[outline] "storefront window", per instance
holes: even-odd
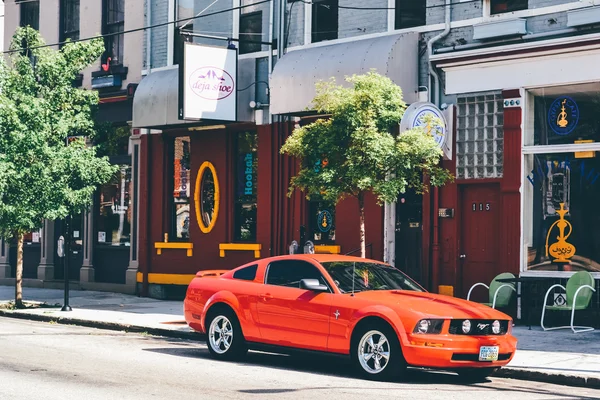
[[[600,195],[600,160],[591,146],[600,139],[600,91],[588,85],[574,86],[534,90],[530,91],[527,111],[534,119],[526,118],[524,157],[523,217],[525,264],[527,269],[533,271],[568,271],[585,270],[600,273],[600,214],[597,210],[597,200]]]
[[[99,208],[96,221],[97,231],[97,243],[102,245],[123,246],[130,246],[131,217],[131,187],[132,183],[131,174],[131,166],[127,165],[121,165],[116,173],[109,182],[100,187],[99,196]],[[75,239],[81,235],[77,229],[72,233]]]
[[[234,240],[239,241],[256,241],[257,215],[257,167],[258,163],[257,152],[257,136],[255,132],[245,132],[238,135],[236,145],[237,149],[236,168],[236,190],[234,212],[235,210],[234,225]]]
[[[173,156],[173,195],[172,234],[174,239],[189,239],[190,211],[190,137],[179,137],[174,139]]]

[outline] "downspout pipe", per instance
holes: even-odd
[[[429,101],[439,106],[441,99],[441,93],[439,76],[431,60],[433,53],[433,45],[437,42],[444,38],[450,33],[451,25],[451,0],[445,0],[445,29],[439,34],[429,40],[427,44],[428,52],[428,60],[430,80]],[[440,266],[439,223],[438,211],[439,207],[439,190],[434,186],[432,195],[433,197],[433,209],[431,213],[431,217],[433,222],[432,231],[433,236],[432,243],[431,275],[430,279],[432,291],[437,291]]]
[[[151,28],[146,29],[146,73],[150,75],[151,65],[152,43]],[[146,0],[146,9],[147,25],[149,28],[152,24],[152,13],[151,0]]]

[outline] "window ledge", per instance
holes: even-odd
[[[521,36],[527,34],[527,20],[523,18],[516,18],[514,19],[504,20],[479,24],[473,26],[473,40],[484,40],[504,37]]]
[[[185,249],[188,257],[192,257],[193,253],[193,243],[170,242],[155,242],[154,246],[157,251],[157,255],[162,255],[162,249]]]
[[[92,78],[94,78],[113,75],[118,75],[124,78],[126,78],[126,77],[128,73],[128,67],[123,66],[122,64],[117,64],[119,65],[111,65],[108,70],[109,71],[98,70],[100,71],[93,71],[92,74]]]
[[[220,253],[220,257],[225,257],[225,251],[254,251],[254,258],[260,258],[260,253],[262,246],[261,244],[237,243],[220,243],[219,246]]]

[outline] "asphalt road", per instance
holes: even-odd
[[[0,317],[0,400],[111,399],[125,400],[190,398],[201,399],[310,399],[331,398],[356,399],[374,398],[439,399],[559,399],[600,399],[600,390],[594,390],[507,379],[493,378],[485,384],[465,385],[453,374],[414,370],[410,372],[407,381],[384,383],[367,381],[355,378],[347,363],[331,357],[294,357],[252,352],[244,363],[217,362],[211,359],[204,344],[190,341],[29,321]]]

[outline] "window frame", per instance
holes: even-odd
[[[191,242],[190,226],[192,222],[191,215],[192,200],[194,195],[192,186],[192,165],[191,161],[192,147],[192,135],[177,135],[175,136],[169,136],[166,148],[168,152],[167,154],[168,170],[168,184],[166,190],[167,201],[165,202],[167,215],[165,227],[168,233],[170,242],[182,242],[186,243]],[[189,194],[187,203],[184,202],[176,203],[174,198],[175,182],[175,169],[174,165],[175,159],[175,145],[176,139],[189,138],[190,169],[190,176],[187,183],[189,190]],[[177,218],[176,213],[178,204],[187,204],[189,216],[188,238],[177,238]]]
[[[310,28],[310,43],[318,43],[326,41],[330,41],[339,39],[339,32],[340,28],[339,19],[339,0],[315,0],[307,6],[310,7],[310,21],[308,21]],[[335,23],[335,34],[333,34],[333,30],[328,31],[324,34],[323,32],[319,32],[317,25],[318,11],[318,7],[323,3],[335,3],[336,14]],[[333,37],[327,37],[329,33]],[[319,35],[323,35],[325,37],[320,38]],[[317,38],[320,40],[315,40]]]
[[[325,274],[315,265],[308,261],[299,259],[290,259],[286,260],[277,260],[269,262],[265,270],[264,278],[263,282],[265,285],[295,289],[303,291],[307,290],[300,288],[300,283],[298,283],[298,287],[276,284],[267,282],[269,278],[271,267],[275,264],[280,264],[301,263],[309,266],[315,269],[319,274],[322,279],[320,282],[328,287],[328,293],[334,293],[333,289],[330,283]],[[300,278],[303,279],[315,279],[313,278]]]
[[[105,63],[109,57],[111,58],[110,65],[124,65],[124,56],[125,52],[124,41],[125,4],[125,0],[102,0],[102,33],[105,35],[114,33],[116,34],[104,38],[105,50],[100,62]],[[119,10],[115,11],[109,9],[113,2],[122,6],[122,10],[123,16],[122,20],[111,21],[112,12],[117,15],[119,14]],[[118,40],[116,58],[113,52],[115,40]],[[117,29],[114,32],[113,29]]]
[[[427,25],[427,4],[426,0],[419,0],[422,2],[418,5],[422,7],[423,14],[423,20],[421,24],[413,25],[411,24],[403,26],[400,25],[399,22],[402,12],[400,5],[404,3],[413,3],[418,0],[395,0],[394,5],[394,22],[393,22],[395,30],[401,30],[413,28]],[[414,8],[417,9],[417,7]]]
[[[487,2],[486,6],[484,8],[484,12],[486,13],[485,17],[490,17],[502,15],[507,15],[515,12],[524,11],[529,9],[529,0],[521,0],[526,2],[527,3],[525,7],[526,8],[518,8],[513,10],[498,12],[493,12],[494,1],[500,1],[498,0],[486,0]],[[504,2],[508,2],[511,0],[504,0]]]
[[[63,42],[68,39],[75,40],[79,40],[81,23],[80,18],[80,0],[60,0],[59,11],[59,41]],[[76,19],[76,24],[77,29],[71,30],[67,30],[67,26],[70,26],[69,19]],[[74,11],[74,14],[69,14]]]
[[[253,11],[253,12],[242,13],[240,9],[239,36],[240,41],[239,44],[239,55],[256,53],[262,51],[262,44],[258,43],[249,42],[243,40],[261,41],[262,41],[263,29],[263,25],[262,23],[263,19],[263,15],[262,10]],[[252,19],[258,16],[259,22],[260,31],[256,32],[244,33],[242,32],[243,22],[246,19]],[[250,47],[250,49],[244,47],[246,46]],[[244,40],[242,38],[246,38]]]
[[[22,27],[30,26],[34,29],[39,31],[40,27],[40,0],[18,0],[20,16],[19,17],[19,26]],[[23,11],[36,12],[37,15],[33,18],[37,20],[35,26],[30,24],[24,24],[24,15],[28,15]]]

